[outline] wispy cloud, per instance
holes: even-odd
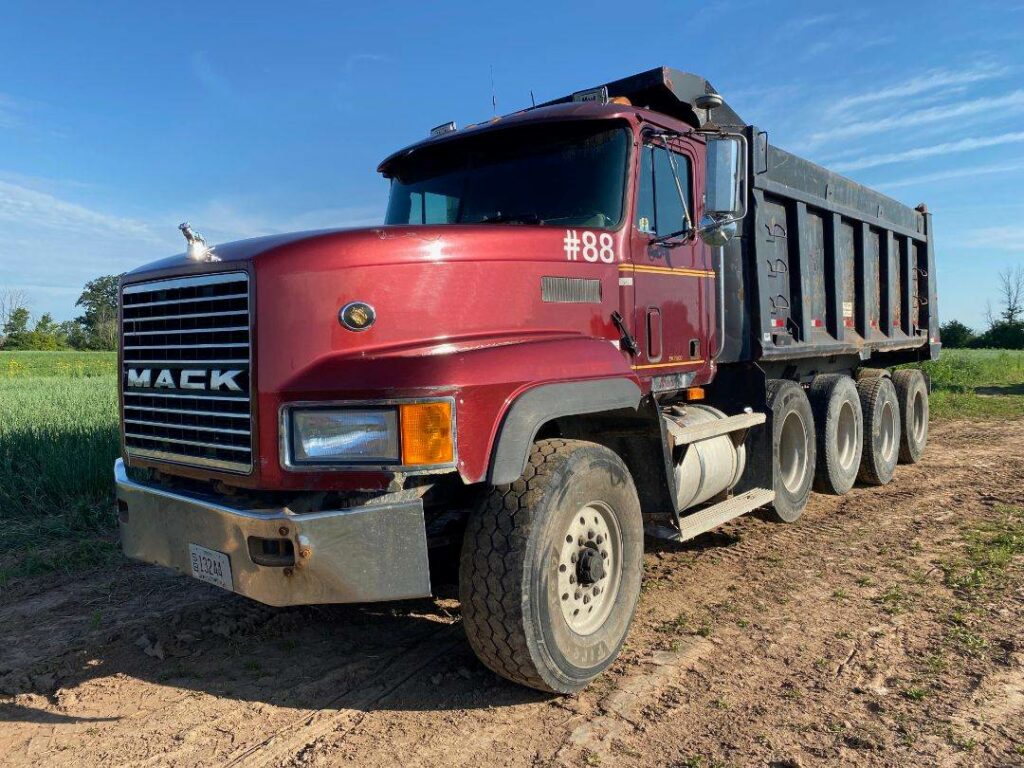
[[[875,185],[878,189],[890,190],[903,187],[920,186],[948,180],[963,178],[972,178],[980,176],[1012,172],[1024,170],[1024,160],[1005,163],[999,163],[980,166],[971,166],[952,169],[887,181]]]
[[[14,127],[20,123],[17,113],[17,104],[13,98],[0,92],[0,129]]]
[[[175,227],[184,216],[182,212],[152,213],[141,218],[123,216],[90,207],[23,184],[0,180],[0,286],[25,289],[36,311],[52,311],[60,320],[69,316],[74,301],[86,281],[104,273],[115,274],[183,250],[183,241]],[[249,206],[222,200],[189,202],[191,222],[214,243],[279,232],[380,224],[383,202],[348,208],[327,208],[268,216]]]
[[[1024,142],[1024,130],[992,136],[967,138],[928,146],[912,148],[896,152],[869,155],[842,162],[832,163],[829,167],[838,172],[843,172],[864,169],[888,164],[918,160],[935,156],[944,156],[983,148]]]
[[[828,107],[828,114],[847,113],[864,107],[881,105],[889,106],[891,102],[936,91],[959,91],[966,85],[1005,76],[1011,71],[1008,67],[984,63],[959,70],[933,70],[886,87],[841,98]]]
[[[159,244],[163,242],[146,224],[129,218],[114,216],[93,210],[81,205],[63,200],[53,195],[8,182],[0,181],[0,222],[21,227],[105,237],[131,237]]]
[[[193,74],[205,90],[212,95],[222,98],[234,98],[235,92],[230,82],[211,61],[209,55],[204,51],[195,51],[191,57],[191,67]]]
[[[1024,112],[1024,90],[1017,90],[1000,96],[946,104],[923,109],[906,111],[886,117],[835,124],[824,130],[812,133],[809,138],[810,143],[817,145],[830,141],[859,137],[897,129],[902,130],[965,118],[991,111],[997,112],[1004,117]]]
[[[994,250],[1024,253],[1024,225],[1007,225],[998,227],[982,228],[969,232],[967,236],[968,240],[976,245],[985,247]]]

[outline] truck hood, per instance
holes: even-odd
[[[146,264],[126,273],[128,283],[159,274],[216,270],[218,264],[255,264],[300,256],[316,259],[319,269],[393,264],[417,261],[438,262],[456,260],[516,260],[520,259],[566,261],[563,245],[566,229],[559,227],[500,224],[480,225],[411,226],[395,225],[348,229],[330,229],[272,235],[218,244],[211,248],[217,262],[200,262],[189,259],[185,252]]]

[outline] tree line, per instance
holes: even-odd
[[[16,350],[36,350],[53,351],[65,349],[88,350],[115,350],[118,342],[118,275],[106,275],[87,282],[75,306],[81,308],[82,314],[73,320],[57,323],[49,313],[44,313],[33,321],[26,294],[17,289],[0,289],[0,349],[7,351]]]
[[[1002,309],[998,312],[994,311],[990,301],[986,305],[985,317],[988,328],[979,332],[954,319],[940,325],[941,341],[946,348],[983,348],[1024,349],[1024,267],[1018,266],[1014,269],[1009,268],[999,273],[999,295]]]

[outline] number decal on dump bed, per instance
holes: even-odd
[[[582,236],[575,230],[567,229],[563,242],[564,250],[567,260],[577,261],[581,253],[584,260],[592,263],[597,262],[614,263],[616,259],[613,236],[608,233],[597,234],[591,231],[583,231]]]

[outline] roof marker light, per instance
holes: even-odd
[[[457,128],[455,121],[448,121],[450,122],[432,128],[429,133],[430,137],[436,137],[444,135],[451,132],[455,132]]]

